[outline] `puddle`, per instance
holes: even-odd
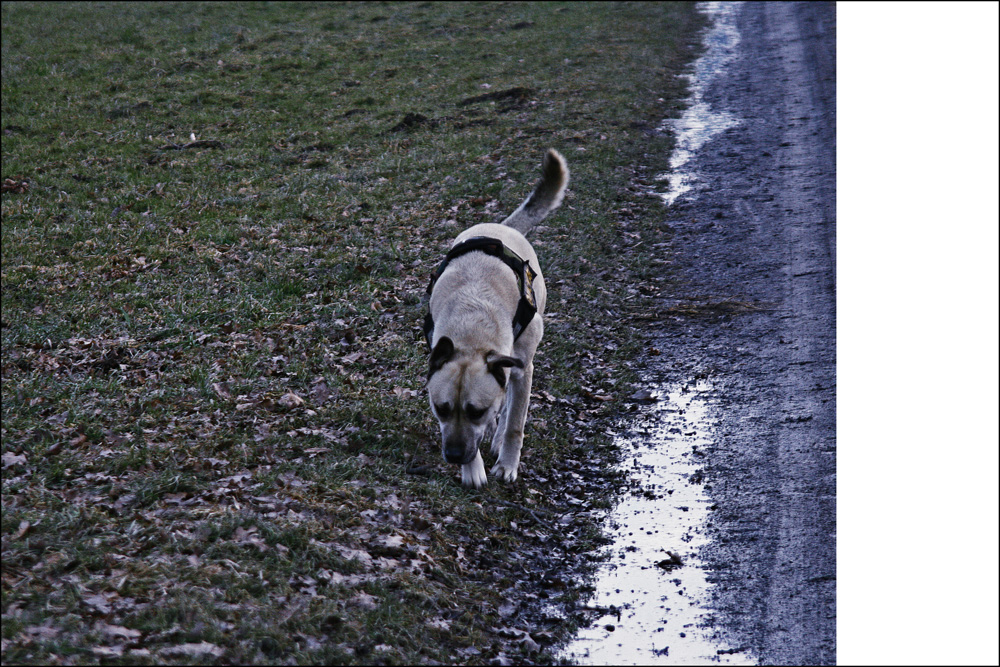
[[[697,175],[684,167],[699,149],[715,135],[739,124],[740,120],[734,115],[724,111],[715,111],[703,100],[704,92],[711,81],[735,57],[740,38],[736,23],[739,2],[699,2],[698,9],[713,18],[714,24],[703,37],[707,50],[695,63],[693,73],[684,75],[688,78],[691,94],[689,106],[680,118],[664,120],[660,128],[673,130],[677,141],[670,159],[670,171],[656,176],[655,181],[667,182],[667,192],[656,192],[669,206],[681,195],[691,190],[697,181]]]
[[[700,480],[701,456],[712,440],[711,387],[704,382],[688,387],[662,388],[658,402],[649,407],[627,435],[620,437],[616,443],[625,453],[623,464],[630,476],[629,489],[620,504],[609,514],[608,523],[613,544],[608,561],[600,566],[594,581],[596,590],[588,604],[606,612],[568,644],[561,656],[576,664],[751,664],[752,657],[725,644],[704,627],[710,598],[706,572],[697,552],[706,541],[704,526],[712,505]],[[671,555],[679,556],[680,566]]]
[[[613,543],[607,561],[600,565],[595,577],[595,592],[588,604],[603,614],[568,644],[559,657],[576,664],[755,664],[749,652],[729,646],[709,625],[711,592],[705,567],[697,554],[706,541],[705,526],[712,509],[701,479],[701,456],[713,441],[713,390],[705,381],[690,385],[658,388],[658,402],[645,409],[627,433],[615,442],[624,453],[623,464],[629,476],[629,487],[619,505],[608,515],[607,526]],[[662,128],[674,130],[677,140],[668,171],[655,179],[667,183],[667,192],[656,192],[668,206],[695,186],[699,177],[685,165],[704,144],[719,133],[737,125],[741,120],[728,112],[714,110],[702,99],[708,85],[735,57],[740,38],[736,25],[737,2],[700,2],[697,7],[713,19],[713,26],[705,34],[706,51],[696,62],[690,77],[691,104],[680,118],[663,120]]]

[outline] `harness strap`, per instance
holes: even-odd
[[[454,259],[469,252],[480,251],[500,259],[513,270],[517,279],[520,292],[520,296],[512,323],[515,342],[537,313],[534,291],[532,285],[536,273],[530,266],[529,262],[523,259],[499,240],[487,237],[473,237],[458,244],[449,251],[431,279],[426,293],[430,295],[436,282],[444,272],[448,264]],[[429,348],[431,347],[434,324],[429,311],[424,318],[424,335]]]

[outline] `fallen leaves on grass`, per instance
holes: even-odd
[[[8,192],[18,194],[22,194],[28,191],[29,185],[29,181],[20,177],[13,178],[5,178],[0,186],[0,190],[6,193]]]
[[[487,661],[497,649],[472,646],[493,622],[497,589],[523,600],[558,594],[540,563],[583,560],[568,552],[584,526],[568,510],[590,511],[608,488],[579,473],[597,464],[601,414],[610,414],[622,332],[614,300],[647,292],[589,255],[593,239],[632,246],[641,238],[593,215],[580,187],[577,219],[608,234],[562,229],[565,217],[539,238],[540,257],[553,281],[522,475],[517,487],[491,486],[471,502],[436,456],[425,478],[405,478],[404,452],[420,446],[435,454],[432,419],[416,406],[424,361],[419,336],[420,296],[452,237],[464,225],[494,220],[530,184],[513,179],[517,157],[541,142],[589,142],[575,117],[563,117],[564,93],[549,84],[471,73],[493,91],[462,100],[454,154],[433,142],[442,111],[402,99],[376,120],[361,73],[323,99],[322,122],[292,130],[271,118],[311,70],[295,67],[272,97],[236,83],[239,73],[276,57],[276,50],[327,36],[307,29],[272,33],[274,40],[237,37],[242,46],[221,62],[208,45],[158,55],[159,38],[134,45],[141,80],[152,74],[179,94],[176,106],[136,99],[129,63],[116,57],[109,127],[80,126],[88,110],[60,114],[66,134],[20,130],[10,143],[20,164],[37,164],[42,185],[19,176],[4,180],[4,512],[4,614],[27,604],[24,624],[37,629],[41,613],[57,615],[59,629],[35,630],[38,640],[61,632],[84,660],[204,662],[223,656],[236,662],[257,660],[256,632],[281,628],[301,653],[340,647],[359,662],[416,656],[390,636],[359,641],[375,611],[403,602],[419,626],[440,636],[448,659]],[[261,647],[270,662],[315,659],[318,654],[284,654],[276,642]],[[529,114],[535,91],[542,91],[557,126]],[[515,122],[501,144],[480,141],[481,128]],[[530,653],[545,641],[522,630],[505,636]],[[501,607],[504,623],[522,625],[529,605]],[[545,11],[512,27],[545,34]],[[394,125],[392,133],[355,132],[357,123]],[[610,128],[601,112],[584,110],[585,123]],[[476,609],[472,620],[451,615],[455,605]],[[89,46],[100,56],[90,64],[103,68],[105,45]],[[489,504],[492,493],[518,501],[509,505]],[[240,109],[213,119],[201,109]],[[184,139],[195,128],[216,139]],[[593,262],[567,261],[567,248]],[[348,72],[356,53],[339,53]],[[417,76],[401,63],[399,81]],[[137,152],[129,143],[150,136]]]

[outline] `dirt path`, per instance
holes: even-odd
[[[667,383],[707,377],[717,396],[719,419],[716,441],[706,457],[705,485],[717,506],[708,528],[711,539],[703,554],[715,583],[716,628],[736,648],[764,664],[833,664],[836,660],[835,629],[836,562],[835,355],[835,14],[833,3],[746,3],[737,18],[741,39],[738,57],[704,94],[707,102],[742,119],[740,124],[706,145],[692,161],[700,183],[670,207],[665,225],[674,235],[674,248],[681,256],[683,289],[663,306],[670,315],[657,346],[665,352],[659,373]]]

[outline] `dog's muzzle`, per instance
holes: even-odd
[[[449,443],[444,447],[444,458],[448,463],[464,465],[470,463],[476,456],[474,451],[471,456],[467,456],[466,448],[463,443],[457,443],[453,444]]]

